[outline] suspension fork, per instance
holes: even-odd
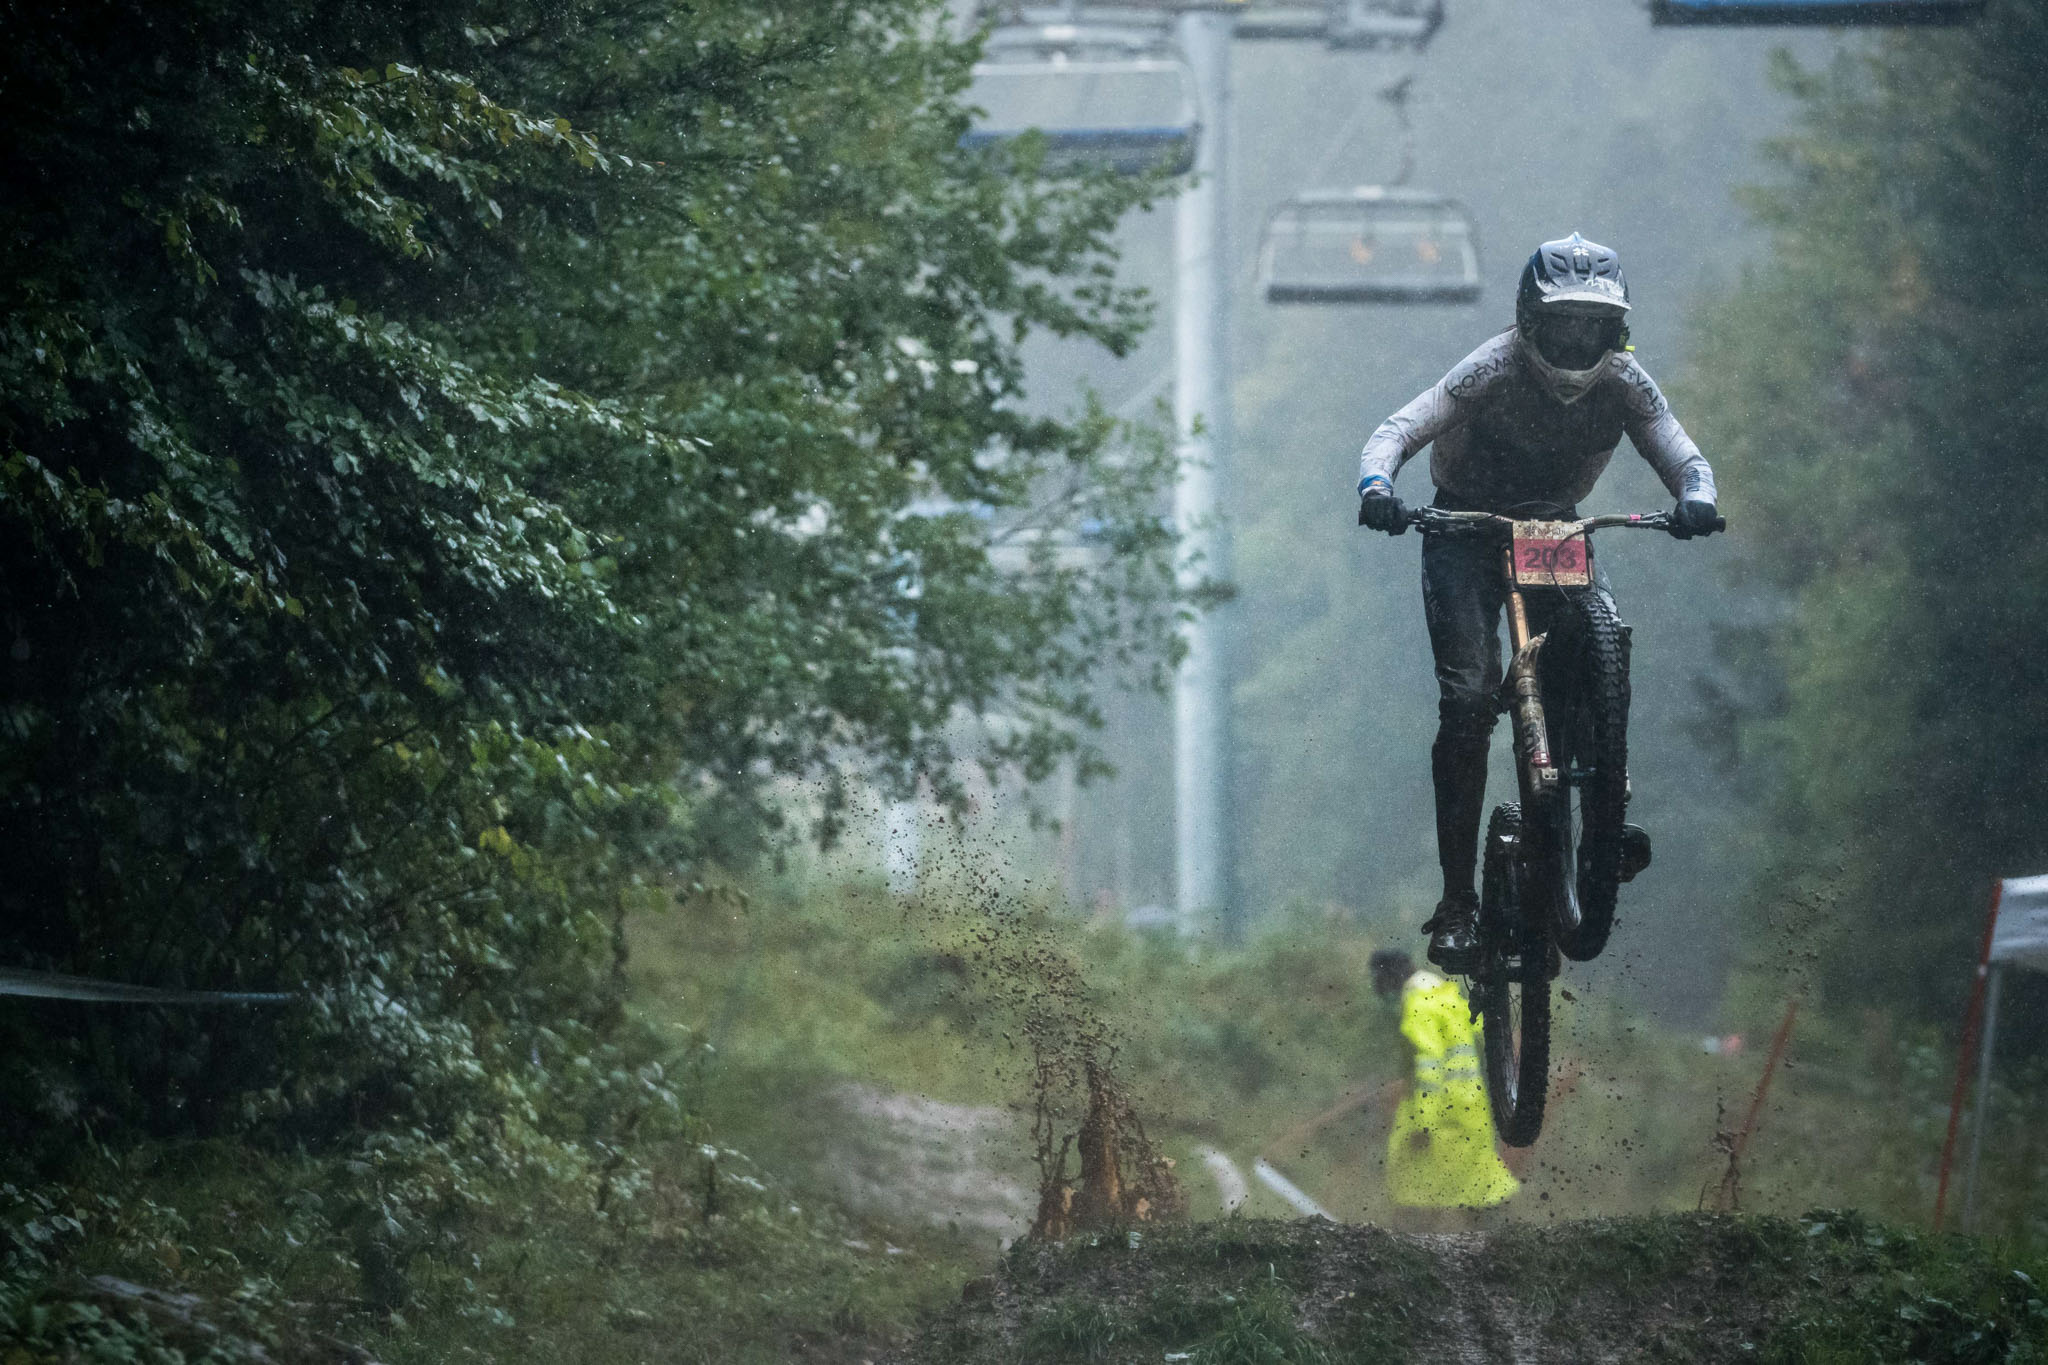
[[[1503,689],[1506,708],[1512,717],[1519,783],[1524,810],[1532,815],[1558,787],[1559,772],[1551,750],[1538,677],[1538,659],[1546,637],[1531,635],[1526,602],[1515,577],[1512,542],[1503,547],[1503,570],[1507,587],[1507,614],[1512,655]]]

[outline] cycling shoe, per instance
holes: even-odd
[[[1431,962],[1446,972],[1457,975],[1469,975],[1479,967],[1480,949],[1477,924],[1479,905],[1476,893],[1467,892],[1446,897],[1438,904],[1435,914],[1421,928],[1432,935],[1427,955]]]

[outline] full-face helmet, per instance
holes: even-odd
[[[1568,237],[1543,243],[1530,257],[1522,273],[1516,295],[1516,324],[1524,355],[1552,393],[1567,404],[1588,392],[1610,354],[1626,345],[1625,314],[1630,310],[1629,291],[1616,252],[1574,233]]]

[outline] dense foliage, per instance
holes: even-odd
[[[1782,610],[1726,638],[1730,674],[1720,695],[1744,760],[1766,780],[1770,866],[1763,899],[1781,933],[1761,932],[1757,950],[1775,963],[1788,951],[1814,953],[1823,981],[1851,1000],[1897,1000],[1951,1018],[1974,951],[1992,879],[2048,868],[2048,658],[2038,646],[2048,617],[2047,379],[2031,349],[2048,315],[2048,184],[2041,149],[2048,134],[2048,96],[2037,76],[2048,55],[2048,19],[2035,4],[1992,4],[1983,22],[1940,34],[1910,33],[1819,73],[1782,63],[1781,77],[1806,105],[1804,129],[1775,146],[1785,175],[1754,198],[1775,249],[1711,318],[1688,397],[1720,466],[1745,555],[1743,587],[1762,589]]]
[[[1003,714],[982,751],[1037,773],[1078,752],[1101,670],[1159,659],[1172,618],[1171,541],[1150,507],[1163,457],[1086,412],[1066,423],[1022,415],[1019,343],[1042,330],[1127,348],[1145,305],[1114,281],[1108,229],[1151,185],[1040,185],[958,150],[970,44],[953,42],[931,0],[441,5],[188,2],[10,8],[0,79],[12,133],[0,208],[0,848],[0,963],[163,985],[301,990],[302,1004],[259,1020],[0,1004],[0,1127],[59,1136],[75,1121],[207,1130],[260,1115],[320,1133],[338,1116],[369,1123],[491,1112],[590,1048],[615,1011],[621,916],[710,858],[740,855],[773,836],[773,783],[866,762],[887,781],[946,773],[960,713]],[[1079,526],[1111,553],[1065,552]],[[658,1082],[599,1066],[628,1091]]]

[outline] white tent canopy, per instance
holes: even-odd
[[[1934,1222],[1938,1231],[1944,1215],[1950,1170],[1964,1102],[1972,1050],[1977,1051],[1977,1097],[1963,1184],[1963,1230],[1974,1232],[1977,1176],[1988,1117],[1988,1103],[2002,981],[2008,966],[2048,973],[2048,875],[2003,879],[1995,884],[1984,933],[1982,954],[1965,1016],[1949,1119],[1939,1172]]]
[[[2030,877],[2004,880],[2001,884],[1997,912],[1988,957],[1990,964],[2013,963],[2037,971],[2048,972],[2048,874]]]

